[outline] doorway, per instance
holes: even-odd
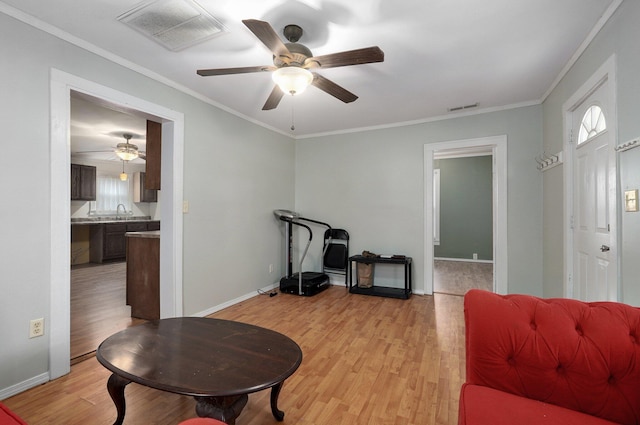
[[[506,179],[507,139],[504,135],[484,138],[461,140],[429,144],[424,145],[425,152],[424,156],[425,196],[424,200],[425,234],[424,242],[425,260],[425,279],[424,286],[426,294],[433,294],[434,288],[434,242],[436,234],[434,224],[435,210],[433,177],[434,173],[434,160],[439,157],[450,155],[459,155],[463,154],[469,156],[491,154],[493,163],[492,172],[492,208],[493,274],[492,291],[503,294],[507,293],[507,202]]]
[[[434,157],[434,258],[433,266],[434,286],[434,293],[463,296],[469,289],[494,290],[493,263],[493,161],[492,149],[488,148],[482,149],[460,149],[436,151]]]
[[[83,93],[120,110],[141,114],[147,119],[162,123],[162,166],[163,200],[161,207],[163,226],[161,231],[160,308],[161,317],[172,317],[182,315],[182,211],[184,116],[180,113],[58,70],[51,69],[51,172],[50,189],[51,196],[50,259],[51,281],[50,306],[50,358],[49,379],[54,379],[70,372],[70,342],[70,274],[69,263],[70,241],[70,213],[68,204],[70,197],[70,159],[69,140],[71,91]]]
[[[586,301],[620,301],[618,269],[618,192],[615,144],[616,139],[615,57],[611,57],[564,105],[566,137],[564,147],[567,158],[565,165],[565,218],[566,240],[565,262],[566,266],[565,296]]]
[[[70,202],[71,224],[70,343],[70,356],[72,365],[93,356],[98,345],[110,335],[145,321],[131,316],[131,306],[127,305],[126,289],[125,230],[147,230],[147,227],[159,228],[159,207],[157,192],[150,198],[135,197],[135,179],[146,171],[147,131],[147,120],[133,113],[126,113],[106,107],[104,101],[71,91],[70,136],[71,162],[82,170],[90,168],[95,179],[95,196],[94,200],[72,198]],[[125,140],[124,134],[129,135],[133,146],[140,152],[139,157],[124,161],[114,153],[117,145]],[[121,229],[122,224],[93,224],[97,221],[105,221],[122,214],[126,215],[127,223]],[[143,223],[128,224],[132,220],[153,220],[153,224]],[[119,229],[117,233],[111,233],[115,227]]]

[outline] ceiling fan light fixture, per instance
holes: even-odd
[[[313,81],[313,74],[308,70],[295,66],[291,66],[287,67],[283,67],[278,69],[273,72],[272,77],[273,81],[277,84],[284,93],[295,95],[302,93]]]
[[[126,143],[119,143],[116,148],[115,152],[118,157],[124,161],[130,161],[139,157],[138,146],[132,144]]]

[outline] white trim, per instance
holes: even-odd
[[[621,4],[622,4],[623,0],[613,0],[607,9],[603,14],[582,43],[578,48],[540,100],[540,103],[543,103],[573,66],[591,43],[595,37],[605,25]]]
[[[0,391],[0,401],[10,397],[47,382],[50,380],[49,373],[40,374],[1,390]]]
[[[51,277],[49,374],[51,380],[70,372],[70,275],[69,262],[70,240],[70,211],[68,201],[70,197],[70,101],[71,91],[83,93],[125,109],[138,111],[163,122],[162,148],[163,152],[162,161],[163,199],[161,206],[161,219],[163,223],[161,233],[161,265],[160,289],[161,295],[161,317],[182,316],[182,220],[184,128],[183,114],[58,70],[51,69],[51,137],[50,200],[51,216],[50,225]]]
[[[303,135],[299,135],[294,138],[297,140],[320,137],[339,135],[369,131],[380,130],[417,125],[428,123],[437,122],[464,117],[478,115],[509,110],[539,105],[543,102],[540,100],[535,100],[502,106],[474,109],[470,111],[452,113],[426,118],[400,122],[384,124],[380,125],[354,128]]]
[[[573,184],[574,162],[574,148],[571,140],[572,118],[572,112],[598,87],[606,80],[608,84],[608,95],[610,99],[607,122],[608,130],[611,135],[611,149],[615,151],[618,139],[617,130],[617,94],[616,55],[612,54],[597,70],[563,105],[562,109],[563,117],[563,150],[565,154],[563,172],[564,201],[563,206],[564,246],[564,298],[574,298],[573,280],[572,276],[574,267],[573,260],[574,243],[573,238],[572,224],[574,188]],[[620,259],[618,243],[621,239],[620,229],[617,223],[621,223],[621,209],[616,207],[620,201],[618,174],[616,165],[613,170],[609,170],[615,174],[609,177],[609,182],[615,182],[616,200],[612,204],[616,211],[612,216],[611,231],[611,249],[615,253],[617,272],[617,300],[621,299]]]
[[[433,294],[433,261],[434,257],[432,216],[433,206],[433,187],[431,179],[433,174],[433,162],[437,151],[473,148],[481,146],[491,147],[493,158],[493,197],[493,230],[494,250],[493,254],[494,262],[494,292],[506,295],[508,291],[508,276],[507,231],[508,227],[507,218],[507,135],[480,138],[427,144],[424,145],[424,215],[425,222],[424,247],[424,293]]]
[[[438,257],[434,257],[434,260],[442,261],[459,262],[477,263],[481,263],[494,264],[493,260],[482,260],[474,259],[458,258]]]
[[[270,292],[273,290],[278,288],[279,283],[275,283],[261,288],[257,291],[246,294],[218,305],[214,306],[202,311],[192,314],[191,317],[205,317],[232,306],[252,298],[260,295],[260,291],[266,292]]]
[[[67,42],[148,77],[196,98],[202,101],[248,121],[254,124],[286,136],[295,140],[360,132],[408,126],[440,121],[449,119],[514,109],[542,104],[586,49],[591,42],[624,0],[613,0],[613,1],[548,89],[540,99],[493,107],[475,109],[467,111],[436,116],[427,118],[375,126],[356,128],[297,136],[254,119],[234,110],[159,74],[125,59],[66,32],[54,26],[25,13],[0,1],[0,12]]]
[[[12,7],[0,1],[0,12],[5,14],[35,28],[101,57],[168,86],[191,96],[208,104],[216,107],[250,122],[254,124],[288,137],[293,138],[291,134],[282,130],[268,125],[262,122],[243,114],[209,98],[187,87],[146,68],[121,57],[62,30],[57,27],[52,25]]]

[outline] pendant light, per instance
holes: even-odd
[[[120,180],[123,181],[127,181],[128,179],[128,175],[126,174],[124,166],[125,166],[125,160],[122,160],[123,169],[121,174],[120,175]]]

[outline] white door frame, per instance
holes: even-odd
[[[436,151],[459,149],[474,149],[486,147],[491,149],[493,158],[493,247],[494,269],[494,292],[501,294],[507,294],[508,288],[507,221],[507,135],[500,135],[480,138],[434,143],[424,145],[424,250],[424,292],[429,295],[433,294],[433,261],[434,257],[433,236],[433,163]]]
[[[160,207],[162,224],[161,232],[160,287],[161,298],[160,313],[162,318],[182,315],[182,220],[184,129],[184,118],[183,114],[58,70],[51,69],[50,172],[50,235],[50,272],[51,276],[49,342],[49,379],[54,379],[70,372],[70,269],[69,265],[70,239],[70,210],[69,206],[70,192],[70,103],[71,91],[82,93],[101,100],[108,104],[117,106],[123,110],[134,111],[162,123],[162,202]]]
[[[565,243],[564,260],[564,298],[574,298],[574,283],[573,278],[574,260],[574,246],[572,225],[574,189],[573,179],[574,169],[574,149],[571,132],[572,126],[572,112],[597,88],[606,80],[610,102],[607,119],[607,130],[611,135],[610,148],[613,152],[618,141],[617,128],[617,100],[616,57],[614,53],[605,62],[563,105],[563,146],[565,160],[563,168],[564,190],[564,239]],[[618,242],[620,239],[619,234],[620,210],[617,206],[620,197],[619,193],[617,157],[615,169],[610,171],[608,191],[615,190],[615,201],[611,203],[616,212],[611,215],[611,249],[616,253],[615,257],[617,274],[617,301],[621,299],[620,259]]]

